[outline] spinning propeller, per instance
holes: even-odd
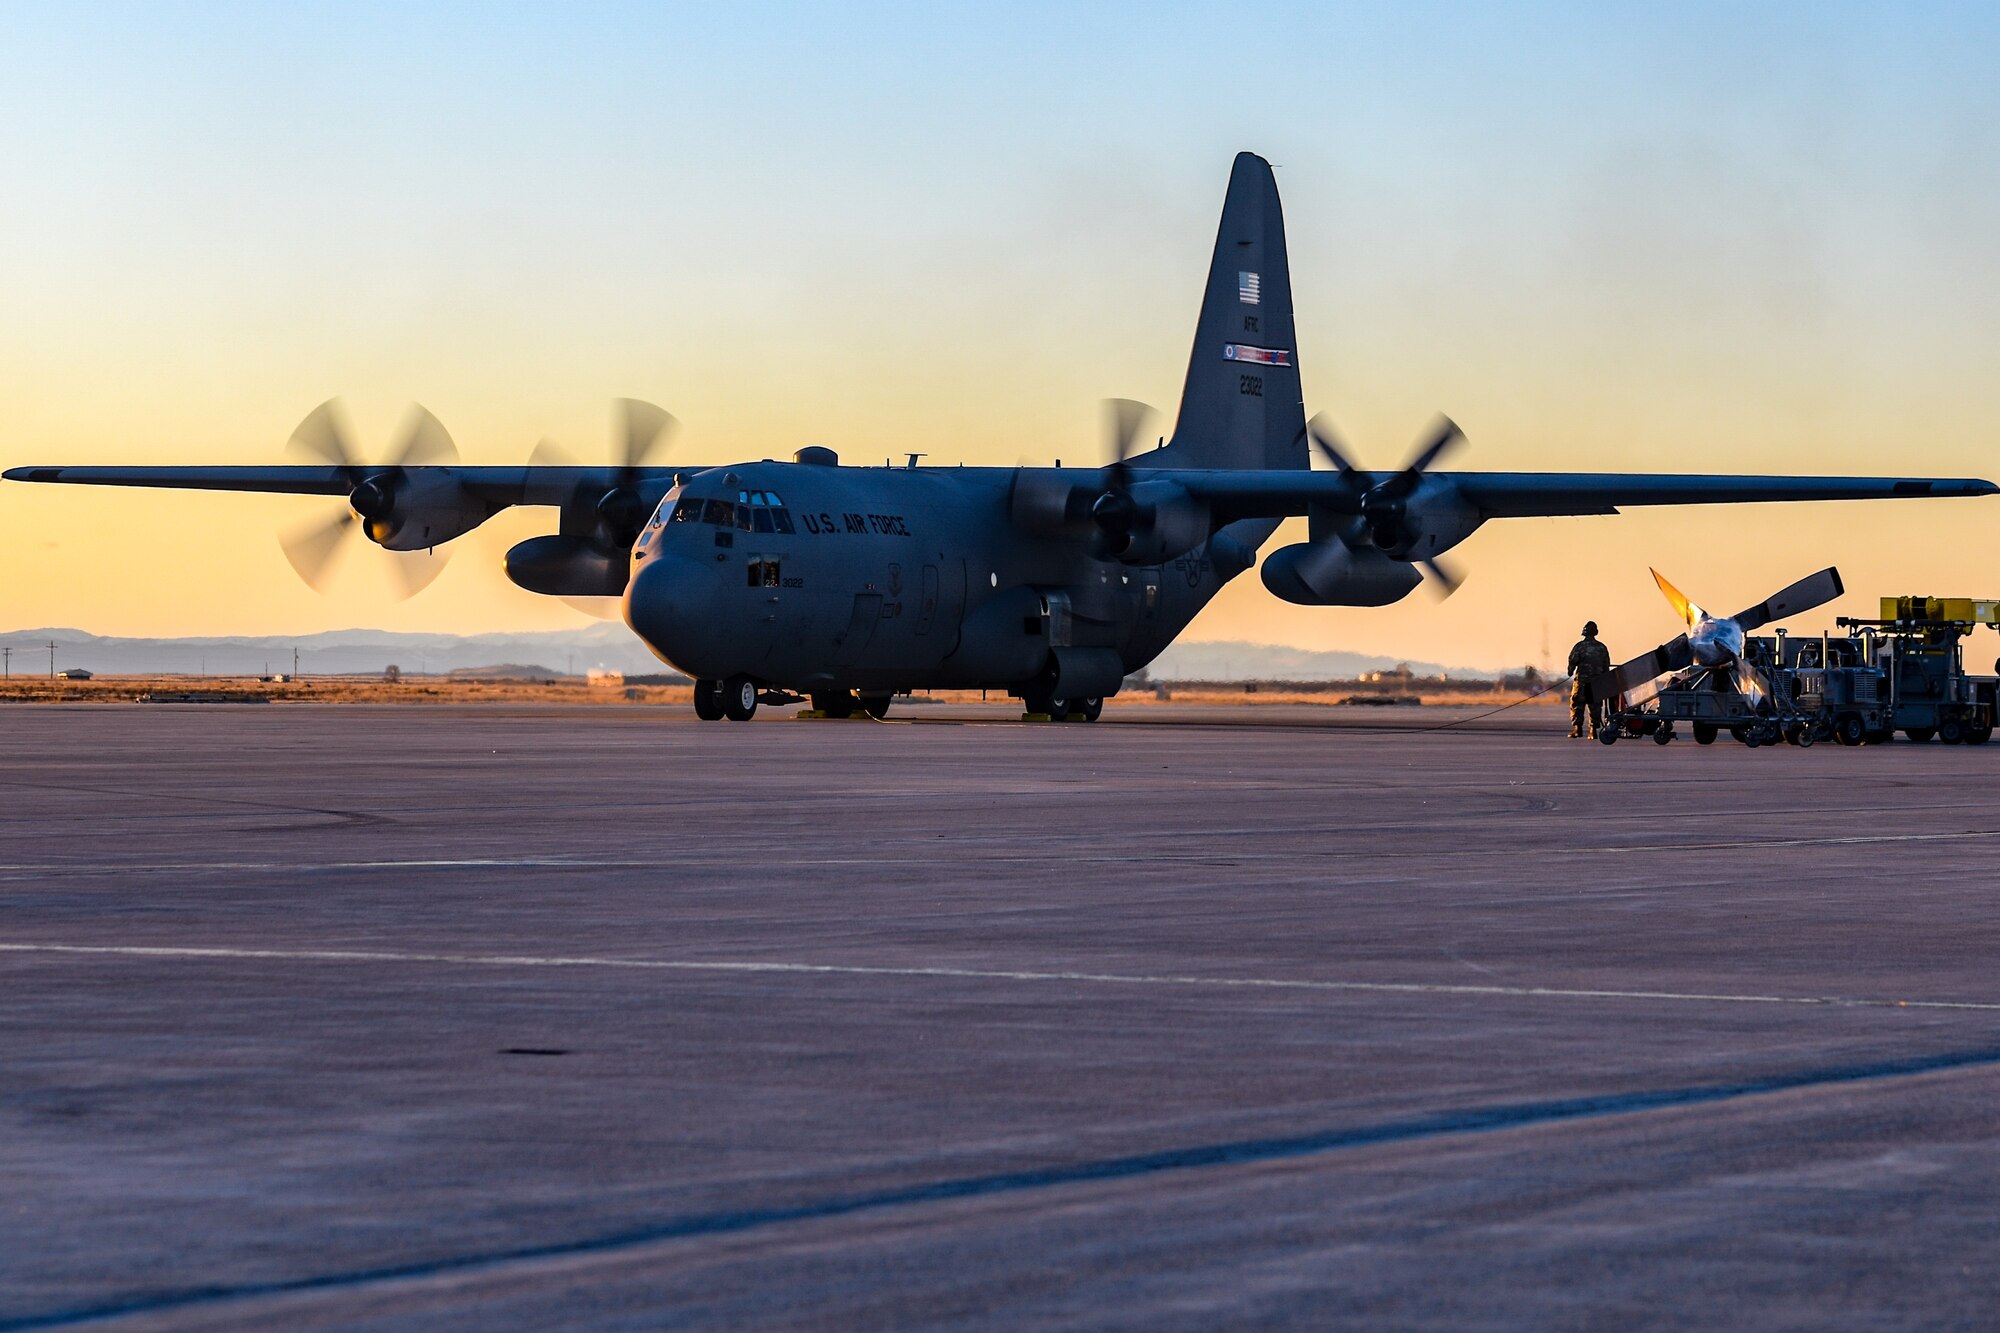
[[[288,451],[300,459],[334,467],[349,487],[347,505],[337,516],[280,533],[280,544],[293,568],[308,585],[323,592],[336,562],[351,545],[358,528],[377,544],[387,545],[402,527],[396,508],[397,491],[404,485],[407,467],[455,464],[458,452],[445,428],[422,405],[413,405],[400,443],[386,464],[359,463],[339,398],[321,404],[299,424],[288,444]],[[391,551],[392,566],[405,599],[423,589],[440,573],[449,555],[432,550]]]
[[[648,505],[638,486],[652,460],[665,450],[677,421],[672,415],[657,406],[639,399],[614,399],[616,456],[613,485],[600,492],[594,483],[583,480],[562,507],[563,531],[587,525],[612,545],[629,548],[648,518]],[[548,438],[537,444],[529,462],[534,466],[577,466],[576,460]]]
[[[1421,444],[1404,468],[1378,483],[1354,467],[1325,413],[1315,415],[1306,426],[1312,444],[1331,462],[1356,501],[1362,532],[1373,545],[1386,553],[1410,550],[1423,535],[1408,520],[1408,503],[1434,462],[1466,439],[1460,429],[1447,417],[1441,417],[1433,434]],[[1435,581],[1442,595],[1447,597],[1463,583],[1462,575],[1436,558],[1419,558],[1414,561]]]
[[[560,509],[560,529],[564,535],[585,537],[623,560],[648,519],[650,507],[639,486],[647,469],[669,444],[678,420],[662,408],[642,400],[623,398],[614,400],[614,429],[615,469],[612,486],[601,491],[593,482],[581,481]],[[617,619],[619,612],[614,598],[565,596],[561,599],[573,608],[599,619]],[[577,461],[551,439],[539,441],[529,459],[532,466],[578,466]]]
[[[1132,472],[1129,462],[1139,430],[1153,412],[1146,404],[1126,399],[1110,399],[1105,402],[1111,461],[1101,470],[1102,492],[1090,507],[1090,517],[1097,529],[1092,544],[1095,557],[1104,560],[1117,559],[1131,544],[1132,538],[1145,513],[1132,496]]]

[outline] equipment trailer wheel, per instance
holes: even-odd
[[[1991,723],[1982,722],[1969,725],[1963,743],[1975,745],[1982,745],[1989,742],[1993,733],[1993,727]]]
[[[1706,746],[1714,743],[1718,735],[1718,728],[1715,724],[1697,722],[1692,725],[1692,731],[1693,737],[1697,744]]]
[[[693,706],[697,719],[705,721],[721,720],[724,714],[720,694],[721,682],[711,679],[697,679],[694,685]]]
[[[758,703],[758,690],[755,682],[746,676],[739,675],[731,677],[722,683],[720,692],[723,713],[730,721],[748,721],[754,716]]]
[[[1834,735],[1839,744],[1850,747],[1859,746],[1865,741],[1868,732],[1860,716],[1856,714],[1845,714],[1836,721],[1834,728]]]
[[[1671,725],[1662,724],[1653,731],[1652,736],[1655,743],[1659,745],[1665,745],[1669,743],[1676,737]]]
[[[1943,744],[1953,745],[1961,743],[1965,738],[1965,724],[1957,717],[1946,717],[1940,721],[1937,731],[1938,738]]]
[[[1927,727],[1913,727],[1905,729],[1904,734],[1911,742],[1930,742],[1939,730]]]
[[[1616,722],[1602,724],[1596,732],[1596,739],[1601,743],[1607,746],[1613,745],[1619,738],[1621,729]]]

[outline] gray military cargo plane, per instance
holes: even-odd
[[[1151,662],[1229,580],[1251,567],[1283,517],[1306,516],[1309,539],[1271,553],[1261,577],[1274,595],[1298,605],[1389,605],[1431,575],[1448,591],[1456,579],[1439,559],[1490,518],[1615,514],[1619,506],[1989,495],[1997,487],[1980,479],[1438,472],[1431,467],[1461,437],[1447,420],[1399,471],[1359,470],[1320,419],[1306,421],[1280,200],[1268,162],[1244,152],[1232,169],[1174,433],[1160,448],[1133,452],[1142,414],[1135,404],[1113,403],[1112,460],[1102,468],[851,467],[823,448],[802,448],[791,462],[757,461],[710,467],[652,465],[646,458],[668,422],[658,410],[627,403],[625,459],[617,466],[460,466],[439,426],[423,413],[394,463],[358,463],[327,407],[310,416],[293,439],[319,460],[314,465],[262,467],[17,467],[8,480],[320,494],[346,497],[338,519],[288,545],[294,564],[309,575],[355,526],[389,551],[419,552],[456,539],[510,505],[555,507],[557,532],[515,545],[505,559],[509,578],[537,594],[621,597],[625,621],[656,655],[697,680],[696,709],[703,718],[748,719],[760,703],[804,702],[835,714],[882,713],[894,692],[950,686],[1006,690],[1033,712],[1092,720],[1128,674]],[[1312,470],[1315,446],[1333,467]]]

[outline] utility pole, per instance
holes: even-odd
[[[7,678],[11,678],[11,654],[13,650],[12,645],[0,645],[0,671]]]
[[[50,640],[46,645],[49,651],[50,657],[50,676],[53,680],[56,674],[56,658],[57,644],[54,640]]]
[[[298,647],[295,645],[293,651],[293,669],[292,676],[295,683],[299,677],[299,658],[300,656]]]

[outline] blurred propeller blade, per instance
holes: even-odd
[[[401,445],[392,458],[391,467],[450,465],[458,461],[458,450],[442,424],[426,409],[419,404],[412,404]]]
[[[288,561],[302,580],[321,592],[337,558],[347,545],[347,537],[356,530],[357,518],[351,511],[344,509],[330,521],[317,521],[280,534],[280,544]]]
[[[622,469],[629,470],[646,466],[649,460],[664,448],[678,422],[672,415],[656,405],[638,399],[620,398],[615,401],[619,419],[617,425],[619,455],[618,464]]]
[[[529,465],[537,467],[569,467],[578,465],[577,460],[551,438],[545,437],[536,444],[529,457]]]
[[[342,401],[336,397],[326,401],[312,411],[293,432],[287,444],[287,452],[345,470],[357,468],[357,459],[351,444],[351,435]]]
[[[1135,452],[1135,445],[1141,427],[1152,413],[1152,409],[1144,403],[1125,399],[1109,399],[1105,402],[1112,460],[1117,465],[1123,466]]]
[[[599,621],[616,621],[623,618],[622,601],[617,598],[599,597],[565,596],[560,599],[572,608],[587,616]]]
[[[1433,436],[1406,467],[1406,471],[1421,474],[1429,470],[1437,460],[1464,440],[1463,432],[1449,417],[1441,416]]]
[[[432,550],[389,553],[391,570],[398,586],[400,598],[406,599],[423,590],[441,573],[449,558],[449,553]]]
[[[1359,491],[1365,488],[1364,481],[1358,469],[1350,462],[1350,457],[1326,413],[1317,413],[1307,424],[1308,437],[1313,445],[1329,461],[1351,488]]]
[[[1416,562],[1429,576],[1429,584],[1440,601],[1450,597],[1463,584],[1463,575],[1452,566],[1438,559],[1420,559]]]

